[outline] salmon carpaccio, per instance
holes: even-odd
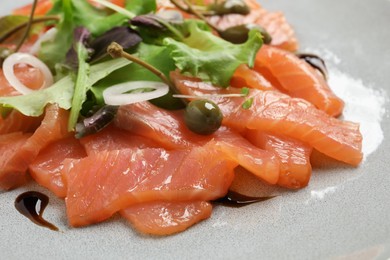
[[[184,231],[193,225],[210,217],[212,212],[212,201],[226,195],[235,177],[235,169],[244,168],[265,185],[276,185],[290,189],[299,189],[308,186],[312,171],[310,156],[313,148],[330,157],[354,166],[362,161],[361,145],[362,139],[358,124],[334,118],[342,113],[343,101],[334,95],[324,78],[292,52],[298,50],[298,43],[292,28],[281,12],[267,12],[256,0],[245,0],[252,10],[248,15],[233,14],[208,17],[210,22],[222,29],[245,23],[254,23],[262,26],[273,36],[270,45],[264,45],[257,54],[253,69],[244,64],[237,68],[230,82],[231,86],[225,89],[201,81],[194,77],[183,76],[177,71],[171,71],[170,78],[182,94],[199,96],[210,95],[209,99],[218,105],[224,116],[222,126],[213,134],[206,136],[196,134],[187,128],[183,119],[184,110],[170,111],[154,106],[149,101],[120,106],[112,124],[97,133],[78,139],[67,128],[69,113],[54,104],[47,105],[43,117],[28,117],[15,110],[2,109],[0,120],[0,187],[5,190],[19,187],[31,178],[65,201],[69,224],[74,227],[84,226],[104,221],[119,213],[139,232],[154,235],[169,235]],[[16,76],[33,90],[42,86],[42,74],[37,69],[26,66],[16,66]],[[0,96],[20,95],[8,83],[0,69]],[[36,15],[43,15],[51,9],[53,1],[39,0]],[[249,96],[230,98],[221,95],[241,93],[242,87],[250,87]],[[158,1],[158,10],[175,9],[168,1]],[[32,6],[15,10],[17,14],[28,15]],[[110,1],[119,6],[124,6],[125,0]],[[253,101],[249,108],[243,108],[242,104],[249,100]],[[21,49],[27,51],[32,42]]]

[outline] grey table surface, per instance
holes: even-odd
[[[158,238],[139,235],[123,220],[118,217],[99,225],[77,229],[68,227],[63,201],[53,198],[45,216],[58,226],[63,232],[54,232],[33,225],[17,212],[13,206],[14,198],[23,191],[32,189],[47,192],[42,188],[32,185],[7,192],[0,192],[0,258],[5,259],[111,259],[304,259],[390,259],[390,186],[389,162],[390,140],[388,134],[390,130],[389,108],[390,76],[390,0],[357,1],[351,0],[338,1],[334,0],[263,0],[262,4],[270,10],[281,10],[295,29],[301,45],[301,50],[318,53],[326,59],[330,72],[330,83],[335,92],[347,100],[345,118],[360,122],[365,140],[364,144],[365,160],[358,168],[352,168],[328,160],[313,165],[313,176],[309,187],[296,192],[275,190],[281,196],[261,204],[255,204],[239,209],[215,207],[211,218],[178,235]],[[249,184],[248,192],[255,194],[270,189],[248,177],[242,177]],[[0,14],[5,14],[15,7],[31,1],[15,1],[1,0]]]

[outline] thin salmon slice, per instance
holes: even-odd
[[[25,134],[21,132],[17,132],[13,133],[0,135],[0,155],[1,153],[0,162],[0,189],[10,189],[20,185],[26,182],[26,177],[25,173],[19,170],[19,165],[13,162],[15,153],[19,151],[30,137],[32,134]]]
[[[308,144],[319,151],[337,160],[345,162],[352,165],[356,165],[360,163],[362,159],[362,154],[361,150],[362,142],[362,136],[359,130],[359,124],[339,120],[330,116],[324,112],[315,108],[312,104],[302,99],[296,98],[274,91],[261,91],[253,89],[248,97],[242,98],[211,97],[211,100],[218,104],[224,116],[223,124],[239,131],[243,131],[246,129],[254,129],[287,136],[299,140]],[[231,93],[240,93],[239,89],[231,88],[227,89],[217,88],[202,82],[198,79],[182,76],[176,71],[171,73],[171,77],[179,91],[184,94],[195,95]],[[253,105],[248,109],[243,109],[242,105],[246,100],[253,98]]]
[[[148,102],[141,102],[125,106],[121,106],[118,111],[116,118],[114,122],[116,126],[135,134],[143,136],[156,142],[166,149],[181,149],[191,147],[197,144],[204,143],[211,139],[209,137],[205,137],[201,135],[198,135],[190,131],[185,125],[183,121],[183,115],[182,111],[169,111],[157,107]]]
[[[273,85],[282,87],[281,90],[293,97],[297,97],[302,98],[310,102],[320,109],[332,116],[339,116],[342,112],[344,106],[344,102],[334,94],[324,78],[321,74],[304,61],[298,58],[295,54],[273,47],[264,45],[257,54],[255,62],[255,70],[256,70],[264,75],[270,75],[274,76],[270,80],[272,82],[278,81]]]
[[[224,196],[233,179],[233,169],[238,165],[227,158],[220,152],[206,147],[196,147],[190,150],[184,150],[168,151],[164,149],[149,148],[145,149],[126,149],[100,152],[82,159],[67,159],[62,173],[65,183],[68,187],[66,201],[67,214],[71,226],[82,226],[102,221],[110,217],[116,212],[138,203],[156,201],[156,199],[167,201],[209,201]]]
[[[77,159],[82,158],[87,156],[83,147],[80,143],[74,136],[71,136],[52,143],[43,149],[41,151],[37,157],[29,166],[29,173],[37,183],[53,192],[57,196],[63,198],[66,196],[66,191],[67,189],[62,179],[61,171],[64,166],[63,165],[64,160],[68,158]]]
[[[247,140],[240,135],[227,131],[223,128],[219,131],[218,131],[214,140],[217,143],[214,149],[218,149],[231,159],[244,168],[263,181],[269,184],[276,184],[279,178],[279,171],[280,167],[278,158],[274,153],[259,148],[253,145]]]
[[[133,226],[137,230],[142,233],[161,236],[164,235],[169,235],[184,231],[193,225],[211,216],[212,208],[210,203],[203,201],[194,201],[192,202],[152,202],[134,205],[125,209],[120,212],[122,216],[126,218]]]
[[[159,146],[152,139],[137,135],[124,130],[112,125],[107,127],[101,131],[95,134],[87,136],[79,140],[83,146],[87,154],[89,155],[98,153],[102,151],[118,150],[128,148],[156,148]]]
[[[280,173],[277,185],[291,189],[299,189],[307,186],[311,176],[312,166],[311,168],[310,157],[312,151],[312,147],[302,142],[283,136],[269,134],[256,130],[248,130],[244,136],[255,145],[268,151],[272,151],[280,160]]]
[[[249,88],[253,88],[261,90],[273,90],[274,88],[270,81],[267,80],[263,75],[256,71],[251,69],[245,64],[241,64],[235,71],[230,82],[230,86],[238,88],[249,87]]]
[[[33,162],[43,148],[52,142],[63,138],[69,135],[67,131],[68,112],[55,105],[49,105],[46,109],[45,115],[41,124],[35,132],[18,149],[13,149],[9,151],[8,157],[4,166],[0,168],[0,179],[15,179],[15,183],[8,182],[0,184],[4,189],[11,189],[21,184],[26,178],[25,177],[29,164]]]
[[[279,162],[274,153],[267,152],[254,146],[239,134],[227,128],[221,128],[212,135],[206,136],[196,134],[188,129],[184,123],[182,111],[171,112],[157,107],[147,102],[120,107],[115,122],[118,127],[121,127],[133,133],[141,135],[159,144],[166,149],[181,149],[188,147],[202,146],[213,139],[215,146],[213,149],[217,149],[234,161],[248,170],[257,177],[270,184],[275,184],[279,177]]]
[[[34,132],[39,126],[42,120],[42,117],[29,117],[24,115],[18,111],[16,110],[12,110],[4,119],[0,117],[0,134],[5,134],[14,132],[18,132],[20,131],[26,133]]]

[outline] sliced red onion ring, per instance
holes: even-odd
[[[51,72],[47,66],[40,60],[34,56],[30,54],[26,53],[14,53],[9,56],[4,60],[3,65],[3,72],[5,77],[11,86],[19,92],[24,95],[30,93],[34,91],[23,84],[16,76],[14,70],[14,66],[17,64],[27,64],[40,70],[44,77],[44,81],[40,89],[51,86],[53,83],[53,76]]]
[[[143,101],[154,99],[165,95],[168,93],[169,89],[168,85],[160,82],[146,81],[134,81],[132,82],[127,82],[115,85],[110,87],[103,91],[103,96],[104,100],[107,105],[114,105],[114,106],[130,104]],[[126,92],[139,89],[139,90],[146,89],[145,88],[154,90],[147,92],[130,93],[126,94]]]

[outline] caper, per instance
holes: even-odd
[[[230,27],[224,30],[219,31],[219,35],[224,39],[228,41],[233,43],[240,44],[246,42],[248,38],[248,34],[250,30],[255,29],[259,31],[262,35],[263,37],[263,41],[265,44],[269,44],[272,40],[272,38],[268,32],[262,27],[260,25],[254,24],[244,24],[236,26]]]
[[[204,100],[198,99],[200,100],[194,100],[189,103],[186,108],[184,117],[186,125],[190,130],[198,134],[204,135],[208,135],[213,133],[218,130],[221,125],[223,117],[222,113],[218,106],[213,102],[208,100]]]
[[[240,14],[245,15],[249,14],[250,10],[248,6],[244,1],[240,0],[226,0],[219,3],[209,5],[208,9],[217,15],[234,14]]]

